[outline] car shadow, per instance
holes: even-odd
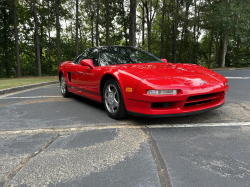
[[[105,112],[105,109],[103,104],[98,102],[84,97],[74,94],[72,94],[74,95],[70,96],[79,102],[83,104],[88,106],[89,107],[94,108],[100,112],[102,111]]]
[[[198,114],[186,116],[177,117],[173,117],[155,118],[145,117],[129,116],[125,119],[117,120],[112,119],[111,121],[117,122],[120,124],[138,125],[142,125],[169,124],[183,124],[204,123],[216,123],[231,122],[235,122],[240,121],[238,120],[244,121],[244,119],[237,119],[232,113],[229,107],[224,106],[218,109],[214,110],[213,110]],[[87,98],[76,95],[71,96],[79,102],[83,104],[92,109],[96,110],[96,113],[101,113],[103,117],[106,116],[104,117],[108,119],[110,118],[107,114],[106,112],[103,104],[89,99]]]

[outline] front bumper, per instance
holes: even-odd
[[[141,97],[135,93],[134,99],[125,99],[125,103],[127,111],[131,115],[149,117],[167,117],[182,116],[191,115],[215,109],[220,107],[224,104],[225,100],[225,95],[229,88],[229,86],[223,86],[219,85],[212,88],[206,89],[194,89],[191,93],[186,90],[180,92],[176,95],[160,96],[149,96],[144,94]]]
[[[223,106],[224,104],[224,103],[218,106],[202,110],[191,112],[184,113],[170,114],[168,114],[155,115],[147,114],[137,113],[135,112],[127,111],[128,114],[134,116],[143,117],[156,118],[171,117],[181,117],[186,116],[193,115],[205,112],[219,108]]]

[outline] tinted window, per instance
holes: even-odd
[[[111,46],[113,47],[103,47],[101,50],[101,56],[100,65],[102,66],[118,64],[127,64],[144,63],[163,62],[162,60],[152,54],[148,52],[138,48],[128,47],[115,47]]]
[[[74,63],[80,64],[80,62],[82,59],[86,59],[87,57],[88,51],[90,50],[86,50],[75,59]]]
[[[87,55],[88,60],[89,59],[92,59],[94,66],[98,66],[98,62],[99,56],[98,49],[94,48],[90,49],[90,50]]]

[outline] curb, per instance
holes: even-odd
[[[250,69],[250,68],[246,67],[247,68],[232,68],[222,69],[216,68],[218,69],[209,69],[215,71],[220,71],[233,70],[245,70]]]
[[[10,88],[4,89],[0,89],[0,95],[2,95],[8,93],[16,92],[24,90],[33,88],[38,87],[49,85],[59,83],[58,81],[53,81],[49,82],[46,82],[34,84],[21,86],[17,87]]]

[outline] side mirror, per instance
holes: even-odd
[[[163,61],[167,63],[168,62],[167,59],[160,59]]]
[[[96,68],[94,67],[92,59],[84,59],[80,61],[80,64],[83,66],[88,66],[92,69]]]

